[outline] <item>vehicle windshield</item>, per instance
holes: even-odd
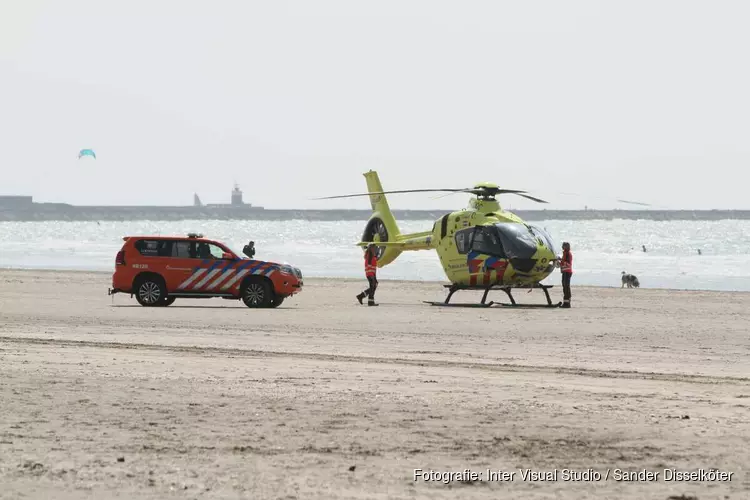
[[[497,223],[494,224],[507,257],[511,258],[530,259],[534,255],[537,250],[537,244],[536,235],[527,228],[526,225],[518,223]]]

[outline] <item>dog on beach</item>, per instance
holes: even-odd
[[[627,273],[623,270],[621,278],[622,284],[621,288],[624,288],[626,285],[629,289],[634,287],[637,288],[640,286],[638,278],[635,275]]]

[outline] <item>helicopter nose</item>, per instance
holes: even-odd
[[[510,261],[514,269],[519,272],[528,273],[532,271],[537,263],[537,259],[525,258],[511,258]]]
[[[517,271],[523,273],[532,273],[535,269],[540,272],[542,268],[547,268],[554,265],[555,254],[545,245],[541,248],[530,242],[523,242],[517,242],[516,253],[510,258],[510,262]]]

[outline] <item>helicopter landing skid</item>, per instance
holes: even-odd
[[[553,304],[549,295],[548,289],[552,288],[554,285],[546,285],[536,284],[532,286],[494,285],[484,286],[478,286],[454,285],[443,285],[450,291],[444,302],[424,301],[424,302],[434,306],[453,307],[490,307],[497,304],[498,305],[509,307],[559,307],[561,304]],[[518,288],[531,290],[537,288],[543,290],[548,304],[517,304],[511,292],[512,288]],[[451,304],[450,300],[455,292],[461,290],[481,290],[485,292],[480,303],[468,304],[467,303]],[[493,301],[487,302],[488,291],[496,289],[504,291],[508,296],[510,303],[496,303]]]
[[[492,301],[485,303],[449,303],[433,301],[423,301],[424,303],[429,304],[434,306],[447,307],[454,307],[477,308],[488,308],[496,304]]]

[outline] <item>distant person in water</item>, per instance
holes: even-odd
[[[698,255],[702,255],[702,253],[701,249],[698,249],[697,251]]]
[[[644,253],[647,252],[645,245],[642,245],[642,250]]]

